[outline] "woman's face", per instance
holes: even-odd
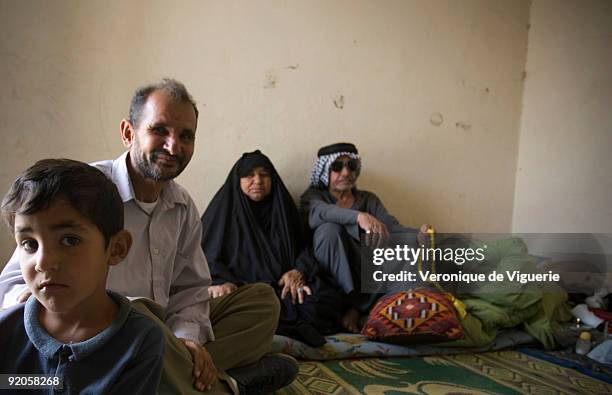
[[[243,193],[248,196],[252,200],[258,202],[264,199],[271,191],[271,177],[269,171],[263,167],[256,167],[251,170],[247,176],[240,178],[240,187]]]

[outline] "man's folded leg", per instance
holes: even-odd
[[[279,302],[270,286],[263,284],[250,284],[242,287],[228,295],[211,300],[210,317],[216,340],[203,345],[211,355],[219,373],[219,380],[215,386],[204,394],[266,394],[289,384],[297,374],[297,363],[290,356],[269,354],[280,311]],[[132,301],[132,306],[149,317],[161,327],[164,333],[165,345],[164,363],[158,394],[203,394],[194,388],[192,375],[193,364],[191,355],[181,340],[175,337],[162,320],[164,315],[163,308],[151,300],[144,298],[139,298]]]
[[[243,394],[266,394],[288,385],[297,376],[298,368],[294,358],[280,354],[269,354],[273,337],[277,327],[280,311],[280,303],[274,291],[269,285],[258,283],[241,286],[229,294],[211,300],[210,318],[215,336],[215,341],[204,345],[211,355],[216,366],[225,371],[232,379],[233,388]]]
[[[215,341],[207,343],[204,346],[212,356],[215,365],[218,369],[225,370],[253,363],[257,361],[271,350],[271,344],[277,325],[280,312],[280,304],[272,288],[265,284],[257,283],[242,286],[229,294],[210,300],[210,319],[215,337]]]
[[[163,308],[151,300],[144,298],[132,299],[132,307],[138,311],[146,315],[159,325],[162,329],[164,333],[165,347],[162,376],[158,390],[158,394],[166,395],[187,395],[204,394],[194,388],[192,375],[193,367],[192,356],[182,341],[176,338],[159,317],[163,317]],[[205,393],[210,395],[231,394],[235,393],[232,389],[227,375],[220,371],[220,379],[213,388]]]

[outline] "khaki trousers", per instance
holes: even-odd
[[[251,284],[240,287],[230,294],[210,300],[210,318],[215,337],[214,341],[203,345],[211,355],[219,373],[217,385],[205,394],[224,394],[233,393],[228,385],[228,377],[224,370],[249,364],[257,361],[265,354],[270,352],[272,339],[277,326],[280,309],[279,302],[272,288],[265,284]],[[164,312],[160,306],[147,298],[132,299],[132,306],[137,310],[147,315],[163,329],[165,341],[165,351],[161,382],[158,390],[159,394],[202,394],[194,388],[192,375],[193,365],[191,355],[184,345],[163,323]]]

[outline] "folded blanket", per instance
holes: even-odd
[[[560,329],[560,323],[572,319],[567,303],[567,293],[555,283],[529,282],[523,284],[518,281],[507,280],[500,282],[478,282],[468,292],[456,296],[466,305],[467,314],[461,321],[466,338],[440,344],[440,346],[455,347],[480,347],[492,342],[500,329],[522,326],[524,330],[539,341],[547,348],[553,348],[556,344],[553,334]],[[510,238],[487,244],[484,262],[471,264],[461,268],[465,272],[490,274],[494,270],[499,273],[518,271],[522,273],[538,273],[535,259],[529,255],[526,244],[520,238]],[[482,248],[485,244],[481,242],[472,242],[471,248]]]

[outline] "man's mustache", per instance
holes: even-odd
[[[160,154],[166,156],[171,159],[176,161],[179,165],[183,165],[184,161],[185,161],[185,157],[181,155],[171,155],[170,153],[163,149],[155,149],[151,154],[151,161],[153,162],[157,160]]]

